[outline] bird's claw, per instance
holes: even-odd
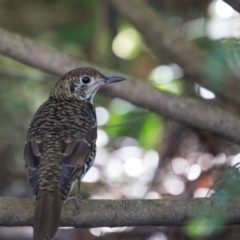
[[[82,196],[78,193],[74,196],[70,197],[67,198],[67,200],[73,199],[75,201],[77,210],[80,212],[80,201],[82,200]]]

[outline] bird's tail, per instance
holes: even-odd
[[[34,224],[33,229],[34,240],[49,240],[53,239],[58,229],[60,220],[61,212],[64,200],[63,199],[59,191],[51,192],[47,191],[43,191],[39,190],[37,194],[36,205],[35,209]]]

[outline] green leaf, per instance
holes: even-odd
[[[211,218],[195,218],[189,221],[185,229],[186,234],[190,237],[199,237],[208,236],[216,233],[222,230],[222,226],[221,225],[223,224],[224,220],[221,216],[215,216]]]
[[[139,128],[139,141],[141,145],[145,148],[154,148],[157,144],[158,143],[160,138],[161,138],[162,128],[162,118],[161,118],[155,114],[149,114],[149,116],[147,117],[143,126],[140,130]]]

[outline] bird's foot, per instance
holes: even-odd
[[[73,199],[75,201],[77,210],[80,212],[80,201],[82,200],[82,196],[78,193],[74,196],[70,197],[67,198],[67,200]]]

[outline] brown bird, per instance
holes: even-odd
[[[58,229],[63,204],[70,193],[73,184],[75,180],[80,181],[93,164],[95,158],[96,150],[97,126],[95,108],[93,104],[93,98],[100,86],[109,83],[114,83],[125,79],[117,76],[106,77],[98,71],[92,68],[78,68],[69,72],[58,81],[52,91],[48,100],[42,104],[35,114],[30,124],[27,134],[24,153],[25,162],[28,169],[28,175],[29,181],[36,199],[36,203],[34,219],[33,234],[35,240],[48,240],[53,239]]]

